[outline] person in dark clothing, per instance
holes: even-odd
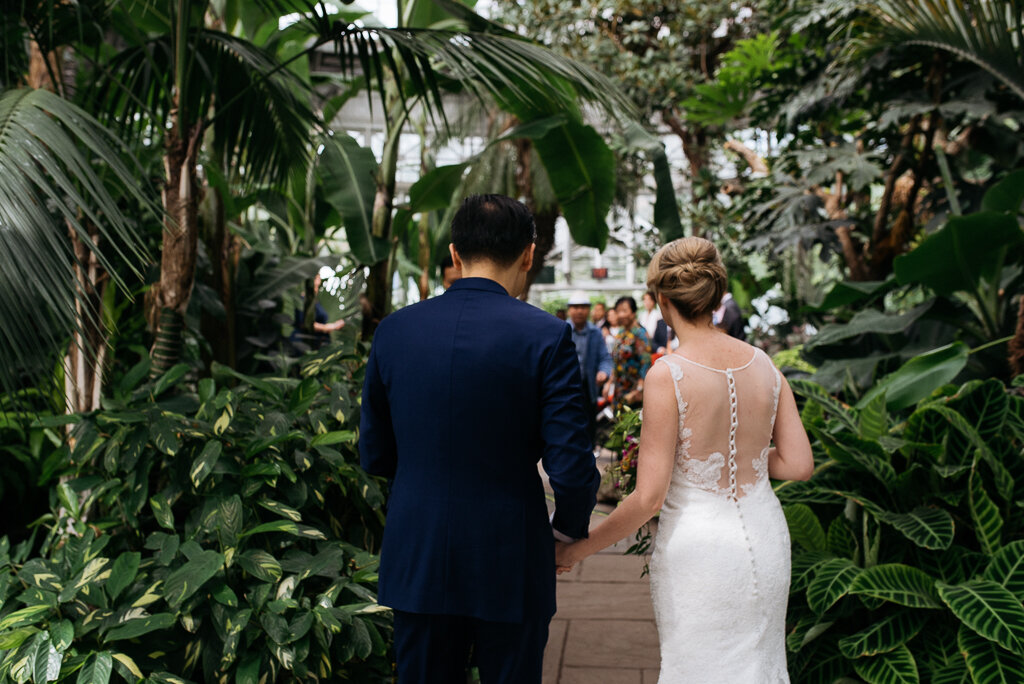
[[[330,342],[330,333],[341,329],[346,323],[341,319],[330,323],[328,313],[319,301],[314,301],[314,322],[311,331],[307,331],[304,325],[306,316],[302,307],[295,309],[294,329],[289,339],[296,348],[301,351],[307,351],[311,349],[317,349]],[[318,294],[322,281],[321,277],[318,273],[314,278],[313,285],[314,298]]]
[[[741,340],[745,340],[746,336],[745,332],[746,320],[731,293],[727,292],[723,297],[721,305],[714,313],[713,321],[715,326],[718,327],[733,337]]]

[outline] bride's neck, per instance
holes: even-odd
[[[703,340],[718,336],[722,332],[713,325],[711,313],[695,319],[686,318],[673,309],[670,314],[668,322],[679,339],[681,345],[692,343],[698,343]]]

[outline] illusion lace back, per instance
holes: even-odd
[[[768,456],[782,380],[770,359],[758,349],[751,360],[739,368],[713,369],[672,353],[662,358],[672,372],[679,413],[679,431],[672,480],[660,517],[651,563],[651,588],[662,653],[660,684],[759,684],[788,682],[785,648],[785,617],[790,575],[790,538],[782,509],[768,481]]]

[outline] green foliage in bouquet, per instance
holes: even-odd
[[[794,684],[861,680],[870,684],[1024,682],[1024,400],[993,379],[971,381],[959,388],[947,385],[918,403],[911,414],[889,415],[884,392],[857,410],[839,403],[813,382],[792,381],[793,388],[803,399],[803,419],[811,438],[818,464],[811,481],[786,483],[777,487],[794,543],[788,639],[790,675]]]
[[[620,500],[630,494],[636,488],[636,478],[642,422],[642,412],[625,407],[618,415],[618,419],[604,446],[615,453],[615,457],[606,470],[606,478],[609,478],[614,492]],[[645,524],[636,532],[635,543],[627,549],[626,554],[647,555],[653,540],[649,524]]]
[[[43,471],[54,489],[49,531],[15,547],[0,539],[0,682],[216,682],[391,681],[390,614],[376,603],[377,555],[383,524],[381,487],[358,467],[355,443],[363,360],[354,348],[332,347],[304,359],[300,377],[248,377],[219,365],[191,391],[181,382],[188,368],[177,365],[154,382],[135,387],[149,372],[145,361],[126,377],[100,412],[63,418],[74,422],[68,444],[45,463]]]

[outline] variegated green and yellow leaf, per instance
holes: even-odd
[[[984,637],[998,643],[1005,648],[1024,657],[1024,608],[1016,597],[1004,587],[990,580],[978,579],[956,585],[937,583],[939,595],[958,619],[973,630]]]
[[[935,590],[935,579],[915,567],[899,564],[883,564],[864,570],[858,575],[850,589],[850,593],[870,596],[913,608],[923,608],[938,609],[943,607]]]
[[[890,513],[882,519],[897,529],[908,539],[920,547],[936,550],[943,550],[949,547],[953,540],[954,534],[954,522],[952,516],[944,509],[932,507],[920,506],[908,513]]]
[[[853,659],[868,656],[873,656],[890,651],[905,644],[916,636],[925,624],[926,615],[918,612],[906,611],[899,611],[873,624],[869,627],[852,635],[840,639],[839,643],[840,649],[846,657]]]
[[[1017,540],[1007,545],[996,554],[985,571],[984,578],[996,582],[1015,595],[1018,600],[1024,601],[1024,540]]]
[[[920,680],[917,665],[912,653],[906,646],[902,645],[891,651],[872,657],[859,658],[853,662],[854,668],[859,676],[869,684],[918,684]]]
[[[848,559],[832,559],[819,566],[814,577],[808,585],[807,594],[808,606],[820,616],[827,610],[849,591],[851,585],[862,570]]]
[[[1019,684],[1024,681],[1024,658],[1008,651],[965,626],[961,626],[958,636],[958,641],[973,682],[988,684]]]

